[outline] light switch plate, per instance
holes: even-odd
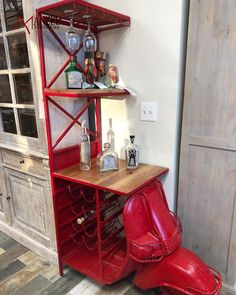
[[[143,121],[157,121],[157,103],[155,102],[140,102],[140,120]]]

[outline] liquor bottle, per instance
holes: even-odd
[[[69,67],[65,70],[66,80],[66,85],[68,89],[78,89],[82,88],[82,84],[83,80],[82,77],[82,73],[78,68],[76,65],[77,60],[76,56],[71,56],[71,59]]]
[[[127,169],[136,169],[138,167],[139,161],[139,150],[137,145],[135,144],[134,143],[135,136],[134,135],[130,135],[130,142],[126,147],[126,159]]]
[[[109,128],[107,134],[107,141],[110,145],[110,149],[111,151],[115,151],[115,134],[112,128],[112,118],[109,118]]]
[[[110,150],[110,144],[108,143],[104,143],[104,148],[105,150],[98,155],[97,158],[97,168],[99,171],[100,172],[111,171],[115,171],[119,169],[119,167],[118,156],[116,152]]]
[[[90,147],[90,138],[87,132],[86,127],[86,121],[85,119],[82,123],[82,130],[80,148],[80,170],[90,170],[91,164]]]

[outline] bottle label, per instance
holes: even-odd
[[[90,162],[90,147],[88,142],[81,142],[81,147],[80,158],[80,162],[82,163],[89,164]]]
[[[68,87],[71,88],[81,88],[82,82],[82,73],[80,72],[75,71],[67,73],[68,77]]]
[[[106,155],[104,159],[104,168],[108,169],[112,169],[116,168],[116,163],[115,158],[111,155]]]
[[[136,149],[129,149],[128,152],[128,166],[131,167],[136,167],[137,163],[136,162]]]

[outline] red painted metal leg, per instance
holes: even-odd
[[[99,261],[100,279],[102,281],[103,274],[102,261],[102,256],[101,233],[100,215],[100,206],[99,195],[99,191],[100,190],[96,189],[96,205],[97,223],[97,243],[98,247]]]

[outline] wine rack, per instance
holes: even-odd
[[[69,26],[70,16],[65,11],[73,11],[74,27],[87,30],[87,17],[91,15],[91,29],[99,40],[100,32],[113,29],[130,26],[130,17],[121,14],[87,2],[82,0],[62,0],[50,5],[37,9],[38,32],[43,94],[49,158],[57,245],[59,272],[63,276],[63,266],[67,265],[104,284],[110,284],[128,275],[140,266],[129,258],[124,227],[122,221],[122,213],[124,200],[168,171],[167,168],[149,165],[140,164],[138,169],[134,171],[127,171],[125,161],[120,160],[119,171],[113,172],[99,173],[96,168],[96,157],[101,149],[101,99],[117,99],[129,97],[129,92],[124,89],[113,88],[105,89],[91,89],[73,90],[53,88],[54,84],[69,64],[71,56],[68,57],[56,74],[48,80],[45,63],[44,36],[43,27],[46,26],[47,30],[68,55],[68,51],[58,35],[46,20],[51,17],[57,19],[58,24]],[[92,168],[88,171],[80,171],[79,167],[80,155],[80,144],[59,148],[59,143],[69,132],[74,125],[81,125],[81,116],[91,108],[92,105],[95,124],[88,131],[92,138],[91,145]],[[52,130],[50,118],[50,109],[49,105],[53,105],[60,112],[71,121],[53,143],[51,134]],[[85,100],[85,104],[75,115],[71,115],[58,101],[65,99]],[[72,55],[73,57],[83,48],[82,44]]]

